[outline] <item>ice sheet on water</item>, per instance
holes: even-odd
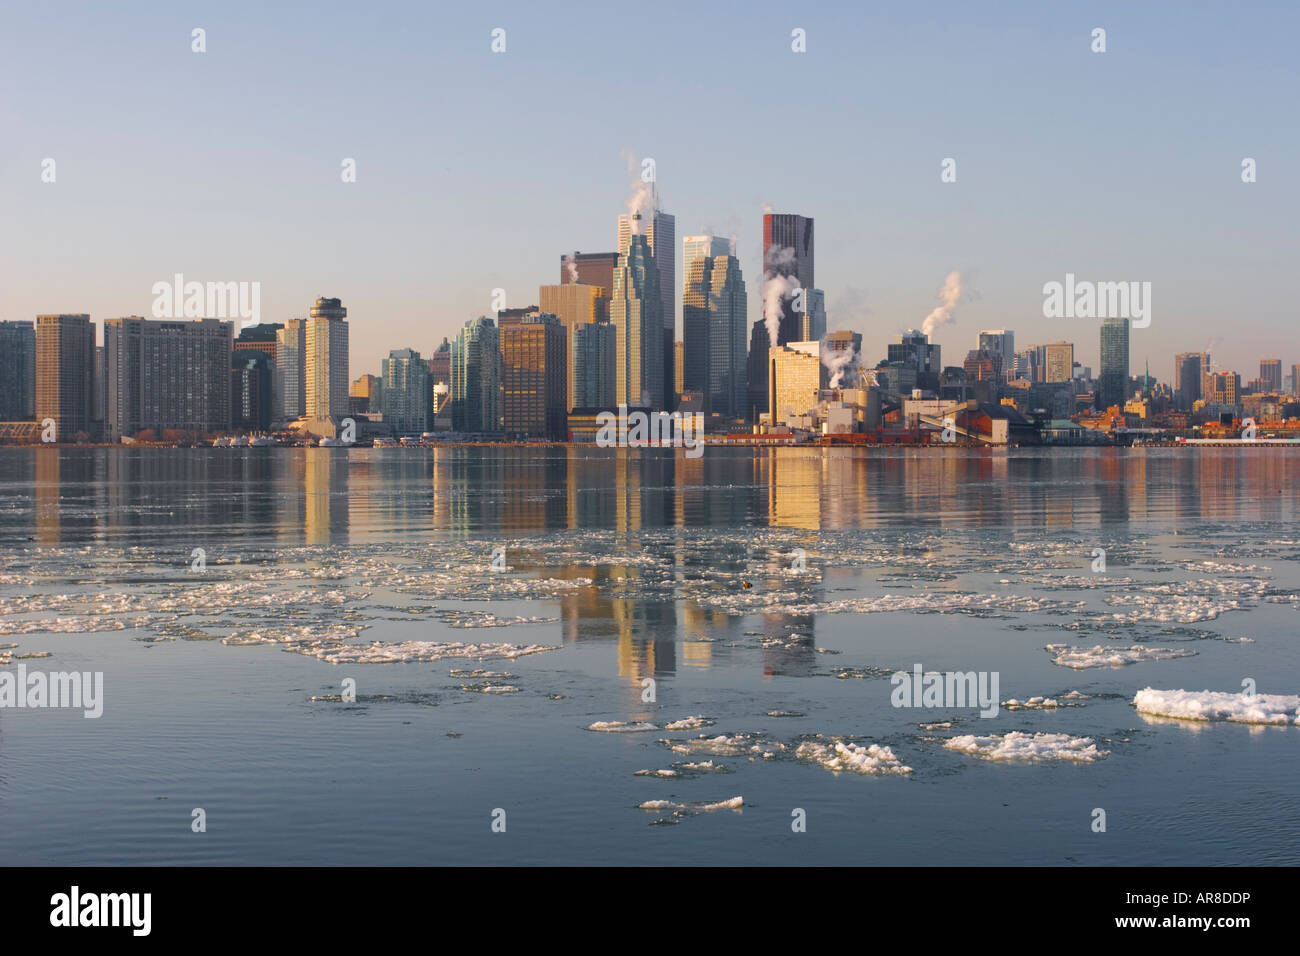
[[[1073,647],[1063,644],[1049,644],[1044,647],[1053,657],[1053,663],[1074,669],[1083,669],[1107,667],[1118,667],[1146,661],[1166,660],[1194,656],[1197,652],[1187,649],[1134,645],[1130,647],[1117,647],[1098,645],[1088,648]]]
[[[1011,732],[1004,735],[965,735],[954,737],[945,742],[945,748],[995,761],[1060,761],[1093,762],[1108,755],[1109,751],[1099,750],[1091,737],[1075,737],[1061,733],[1037,733]]]
[[[1284,725],[1300,723],[1300,696],[1268,694],[1256,694],[1250,697],[1240,693],[1176,690],[1163,691],[1148,687],[1136,693],[1133,703],[1139,712],[1155,716],[1198,721],[1222,721],[1255,724]]]
[[[585,728],[590,731],[609,733],[633,733],[659,730],[660,728],[654,724],[641,721],[632,722],[616,721],[597,721]]]
[[[720,810],[740,810],[743,806],[743,796],[738,796],[715,802],[677,802],[669,800],[650,800],[639,804],[639,809],[656,810],[670,810],[700,812],[706,812]]]
[[[713,725],[716,722],[711,718],[700,715],[690,716],[666,723],[662,729],[670,731],[677,731],[699,729]]]

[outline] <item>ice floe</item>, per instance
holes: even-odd
[[[1004,735],[964,735],[951,738],[944,743],[945,748],[995,761],[1007,760],[1091,762],[1108,755],[1109,751],[1099,750],[1091,737],[1075,737],[1061,733],[1037,733],[1011,732]]]
[[[912,772],[912,768],[902,764],[889,746],[872,744],[865,747],[838,739],[834,739],[828,743],[808,740],[801,743],[795,752],[797,758],[817,763],[834,772],[853,772],[861,774],[907,774]]]
[[[1300,723],[1300,696],[1259,694],[1248,697],[1241,693],[1203,691],[1171,690],[1163,691],[1148,687],[1136,693],[1133,703],[1139,712],[1154,716],[1199,721],[1222,721],[1255,724],[1284,725]]]
[[[1088,648],[1073,647],[1065,644],[1049,644],[1044,647],[1053,657],[1053,663],[1074,669],[1082,669],[1106,667],[1118,667],[1145,661],[1164,660],[1195,656],[1196,652],[1188,649],[1134,645],[1130,647],[1119,647],[1099,645]]]

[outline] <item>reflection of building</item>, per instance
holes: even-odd
[[[0,321],[0,421],[22,421],[35,419],[36,332],[33,322]]]
[[[93,367],[95,346],[95,333],[88,314],[50,314],[37,316],[35,337],[36,357],[35,414],[36,420],[55,419],[58,441],[74,441],[79,432],[88,434],[91,420]]]

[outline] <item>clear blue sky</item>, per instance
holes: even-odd
[[[1133,367],[1170,377],[1173,352],[1211,347],[1217,362],[1255,378],[1261,356],[1300,364],[1296,286],[1300,183],[1297,73],[1300,6],[1283,3],[736,3],[42,3],[7,0],[0,15],[0,319],[28,319],[42,311],[90,312],[94,318],[150,313],[152,284],[177,272],[201,281],[260,281],[265,322],[303,314],[315,295],[340,296],[351,313],[351,373],[374,372],[391,347],[429,351],[505,287],[510,305],[533,304],[538,284],[556,282],[561,252],[611,250],[630,181],[622,152],[655,158],[664,209],[676,215],[678,235],[735,232],[757,319],[762,205],[816,218],[818,285],[826,290],[831,326],[859,329],[873,361],[901,329],[919,325],[948,271],[961,270],[973,295],[937,335],[947,364],[959,362],[981,328],[1013,327],[1019,346],[1070,338],[1083,362],[1097,366],[1096,321],[1043,319],[1041,285],[1072,271],[1083,278],[1153,282],[1153,324],[1132,334]],[[958,182],[939,182],[942,158],[957,159]],[[1241,183],[1240,161],[1256,158],[1259,182]],[[1092,28],[1106,28],[1108,53],[1090,52]],[[191,28],[207,30],[207,53],[190,52]],[[340,182],[342,158],[357,159],[358,182]],[[807,54],[790,52],[792,28],[807,30]],[[42,158],[57,160],[57,183],[40,183]],[[489,52],[493,27],[507,30],[505,54]]]

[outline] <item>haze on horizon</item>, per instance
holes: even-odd
[[[490,312],[492,289],[505,288],[510,307],[537,303],[537,285],[558,282],[562,253],[612,251],[631,182],[627,157],[655,159],[661,203],[683,235],[735,235],[750,297],[749,321],[759,319],[763,206],[815,218],[817,283],[826,292],[828,327],[863,331],[865,358],[872,364],[901,330],[922,325],[947,274],[959,269],[968,292],[936,335],[946,364],[959,364],[981,328],[1014,328],[1018,347],[1069,339],[1083,365],[1098,366],[1097,322],[1042,318],[1042,286],[1071,272],[1087,280],[1152,282],[1153,323],[1132,335],[1132,369],[1171,379],[1173,353],[1209,349],[1218,364],[1253,378],[1263,356],[1300,364],[1300,338],[1294,334],[1300,140],[1294,122],[1300,9],[1262,3],[1225,9],[1206,4],[975,7],[953,2],[794,10],[765,0],[743,5],[606,6],[570,12],[509,2],[487,10],[390,3],[271,9],[247,3],[185,9],[149,2],[118,10],[89,3],[9,6],[0,15],[0,126],[10,147],[0,157],[1,319],[28,320],[43,312],[89,312],[95,320],[150,312],[152,284],[182,272],[189,281],[260,281],[263,322],[303,315],[317,295],[342,298],[351,328],[351,377],[374,371],[391,348],[412,347],[426,355],[470,318]],[[1090,51],[1092,28],[1107,29],[1107,53]],[[1257,160],[1258,182],[1241,182],[1242,158]],[[192,28],[206,30],[206,53],[191,53]],[[807,53],[791,52],[793,28],[807,31]],[[957,182],[940,182],[940,163],[955,158]],[[356,159],[357,182],[340,181],[343,159]],[[41,182],[41,161],[56,160],[57,182]],[[506,30],[506,52],[491,52],[492,29]]]

